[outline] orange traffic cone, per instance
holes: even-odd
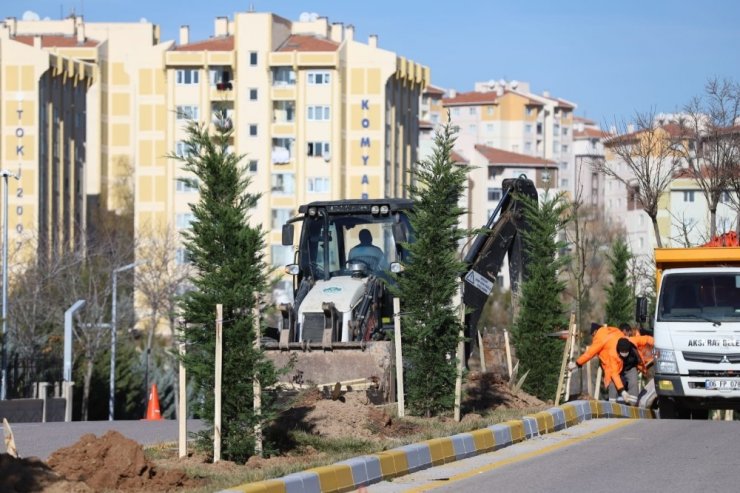
[[[160,411],[160,406],[158,396],[157,386],[155,382],[151,387],[151,391],[149,395],[148,404],[144,420],[161,420],[162,418]]]

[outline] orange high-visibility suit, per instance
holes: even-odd
[[[653,362],[654,337],[646,335],[636,335],[628,338],[637,349],[641,360],[638,369],[643,375],[647,375],[647,370]]]
[[[618,392],[621,392],[624,388],[618,374],[621,372],[621,360],[616,350],[617,341],[624,336],[622,332],[619,328],[609,326],[605,326],[600,328],[594,333],[591,344],[587,350],[576,360],[576,364],[581,367],[595,356],[599,356],[600,363],[604,374],[603,377],[604,386],[608,387],[609,383],[613,381]],[[615,358],[620,360],[618,367]]]

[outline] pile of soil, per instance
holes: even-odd
[[[52,469],[39,459],[34,457],[22,459],[14,457],[8,454],[0,454],[0,492],[30,492],[43,491],[49,493],[93,493],[92,489],[84,483],[67,481],[55,473]]]
[[[55,473],[69,481],[83,482],[90,487],[90,491],[154,491],[163,492],[198,486],[199,481],[188,477],[184,471],[173,469],[158,469],[146,459],[141,445],[115,431],[110,431],[98,438],[93,434],[86,434],[74,445],[60,449],[53,453],[48,462]]]
[[[467,378],[464,391],[465,397],[463,408],[468,411],[472,410],[477,411],[504,409],[523,409],[543,407],[548,404],[533,396],[522,391],[514,392],[510,386],[509,381],[494,373],[471,372]]]

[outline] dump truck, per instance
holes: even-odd
[[[703,246],[687,248],[655,248],[657,300],[653,324],[655,344],[655,388],[661,418],[706,419],[710,409],[740,409],[740,249],[736,246]],[[646,299],[638,299],[637,308],[643,321],[646,313]]]
[[[409,217],[414,205],[409,199],[359,199],[313,202],[300,206],[298,215],[287,222],[282,229],[282,245],[296,246],[295,261],[284,269],[293,277],[293,302],[281,304],[277,339],[263,343],[267,356],[279,366],[291,365],[292,370],[285,378],[295,384],[333,385],[337,382],[375,384],[390,397],[393,354],[390,338],[394,328],[393,296],[389,288],[394,282],[392,273],[402,275],[403,265],[408,260],[405,246],[415,240]],[[522,267],[526,262],[521,244],[521,232],[526,226],[520,197],[525,196],[537,201],[537,192],[533,183],[524,177],[503,180],[502,197],[481,233],[474,240],[465,257],[467,268],[462,274],[464,281],[463,301],[467,309],[468,356],[476,351],[474,334],[484,304],[492,292],[504,260],[508,254],[512,289],[517,289],[526,272]],[[301,225],[297,235],[296,225]]]

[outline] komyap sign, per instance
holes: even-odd
[[[369,151],[371,144],[370,138],[366,136],[360,139],[360,143],[363,165],[364,166],[368,166],[369,155]],[[361,125],[363,129],[368,129],[370,126],[370,121],[367,115],[369,108],[369,100],[364,98],[361,102],[361,110],[364,112],[361,120]],[[361,199],[369,199],[368,188],[369,180],[367,174],[363,174],[361,178],[362,192]]]

